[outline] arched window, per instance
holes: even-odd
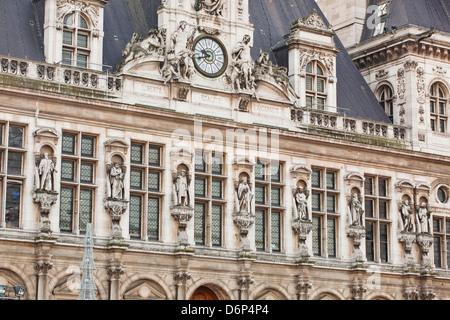
[[[448,90],[442,83],[438,82],[431,86],[430,93],[430,123],[432,131],[444,133],[448,132],[447,131],[447,125],[448,117],[447,112]]]
[[[83,68],[88,68],[88,64],[90,52],[90,38],[91,33],[89,27],[88,21],[78,12],[74,12],[65,16],[64,20],[63,35],[62,64],[71,66],[75,66]]]
[[[327,82],[327,78],[325,74],[324,69],[317,61],[312,61],[306,65],[306,107],[321,110],[325,110],[326,103],[327,97],[326,90]]]
[[[394,113],[393,90],[390,86],[386,85],[382,85],[378,91],[378,95],[380,103],[380,104],[383,108],[391,121],[393,123]]]

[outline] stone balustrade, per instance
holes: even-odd
[[[363,119],[347,117],[341,114],[331,113],[324,111],[301,108],[291,108],[291,120],[296,122],[297,126],[301,128],[326,128],[344,132],[345,133],[351,133],[396,140],[408,142],[408,132],[407,127],[380,122],[370,121]]]
[[[31,79],[48,81],[60,84],[70,85],[80,87],[102,91],[106,91],[110,94],[118,93],[122,91],[122,79],[111,74],[85,69],[67,66],[52,64],[41,63],[32,61],[14,59],[4,56],[0,56],[0,74],[4,74],[15,75]]]

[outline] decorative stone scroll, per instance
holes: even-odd
[[[63,28],[64,18],[69,13],[77,11],[82,13],[89,18],[89,20],[93,27],[93,31],[94,29],[93,36],[98,38],[100,30],[99,25],[100,17],[99,8],[95,6],[84,1],[74,0],[57,0],[57,27],[60,31]]]

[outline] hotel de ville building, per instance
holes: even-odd
[[[17,296],[27,300],[76,300],[91,274],[90,289],[97,300],[449,300],[450,294],[450,3],[441,0],[52,0],[9,0],[0,2],[0,278],[0,299]]]

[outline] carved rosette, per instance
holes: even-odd
[[[193,218],[194,214],[194,209],[188,207],[176,206],[171,209],[171,215],[177,220],[179,224],[178,239],[178,244],[182,246],[188,246],[189,244],[189,239],[186,230],[188,222]]]
[[[421,250],[422,262],[422,266],[426,268],[433,268],[433,263],[431,258],[429,254],[430,248],[432,247],[433,243],[433,239],[432,235],[423,233],[417,235],[417,243],[418,243]]]
[[[347,228],[347,236],[351,238],[353,241],[353,255],[356,262],[365,262],[365,259],[360,247],[362,239],[365,237],[366,232],[365,227],[357,226],[350,226],[348,227]]]
[[[307,244],[306,243],[307,238],[311,231],[312,231],[313,227],[312,221],[305,221],[298,219],[292,221],[292,229],[297,233],[299,240],[299,252],[298,250],[299,255],[303,258],[309,258],[310,256]]]
[[[399,236],[399,242],[403,243],[405,248],[405,263],[403,263],[407,266],[411,266],[415,265],[415,263],[414,258],[412,253],[413,245],[416,241],[416,235],[413,233],[406,232],[402,232]]]
[[[123,239],[122,234],[122,229],[120,223],[122,217],[128,207],[128,201],[111,199],[106,199],[104,202],[104,206],[111,216],[112,220],[112,236],[113,240],[119,240],[119,241]]]

